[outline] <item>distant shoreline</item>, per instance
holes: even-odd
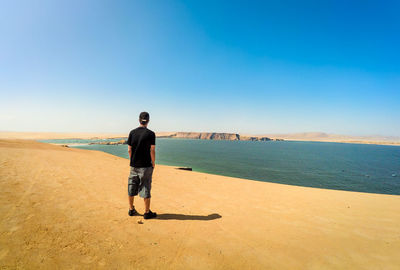
[[[294,141],[309,142],[313,142],[332,143],[339,143],[354,144],[358,144],[377,145],[381,145],[396,146],[400,146],[400,142],[384,142],[366,141],[339,141],[331,140],[333,141],[321,140],[311,140],[293,139],[285,139],[285,141]]]
[[[400,137],[393,137],[373,136],[360,137],[320,133],[304,133],[294,134],[246,135],[230,133],[198,132],[157,132],[157,138],[186,138],[190,139],[233,140],[256,141],[273,141],[277,140],[294,141],[325,142],[360,144],[391,145],[396,146],[400,146]],[[126,138],[128,134],[122,133],[76,133],[46,132],[10,132],[0,131],[0,139],[26,139],[35,140],[58,139],[105,139]]]

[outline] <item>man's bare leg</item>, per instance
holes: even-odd
[[[128,196],[129,204],[129,209],[132,210],[134,209],[133,205],[134,201],[134,196]]]
[[[144,198],[145,209],[145,213],[148,213],[150,209],[150,198]]]

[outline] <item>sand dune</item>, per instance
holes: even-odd
[[[153,181],[153,198],[152,209],[159,213],[160,218],[155,220],[143,220],[142,216],[132,217],[127,216],[127,178],[129,167],[127,160],[101,152],[67,148],[30,141],[14,140],[0,140],[0,269],[400,269],[400,196],[382,195],[308,188],[252,181],[194,172],[177,170],[173,167],[157,165]],[[137,200],[135,204],[139,212],[143,213],[142,201]]]

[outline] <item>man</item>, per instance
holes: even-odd
[[[149,113],[143,111],[139,116],[139,120],[140,126],[130,132],[127,142],[130,159],[130,173],[128,181],[129,216],[133,216],[138,214],[134,207],[134,196],[138,195],[144,199],[145,210],[144,219],[149,219],[154,218],[158,215],[150,210],[150,205],[152,176],[155,165],[155,133],[147,128],[149,121]]]

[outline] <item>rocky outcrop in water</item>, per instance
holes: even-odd
[[[269,141],[274,140],[268,137],[261,137],[245,136],[240,136],[240,140],[247,141]]]

